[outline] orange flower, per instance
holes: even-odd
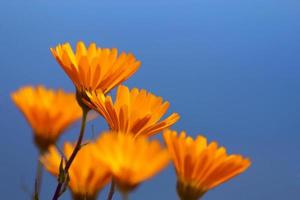
[[[149,93],[145,90],[139,90],[135,88],[130,91],[126,86],[119,86],[117,91],[116,98],[115,102],[113,104],[111,96],[105,96],[102,92],[97,92],[87,93],[88,99],[89,97],[89,102],[86,101],[87,105],[101,114],[106,120],[111,130],[115,131],[119,131],[127,133],[132,133],[136,136],[151,136],[174,124],[179,118],[179,115],[176,113],[171,114],[170,116],[163,120],[159,121],[166,112],[169,106],[169,102],[163,102],[162,98]]]
[[[93,154],[94,147],[90,143],[82,147],[78,153],[68,172],[70,180],[69,183],[69,187],[71,191],[74,200],[96,200],[99,192],[109,181],[111,177],[109,172],[107,168],[104,164],[94,161]],[[49,153],[43,155],[40,159],[43,164],[48,171],[55,176],[58,176],[59,172],[59,167],[61,160],[61,155],[55,147],[51,146],[49,149]],[[73,150],[74,146],[70,143],[64,143],[64,155],[68,160]]]
[[[215,141],[208,144],[206,138],[202,136],[198,136],[194,141],[191,137],[186,137],[186,133],[182,131],[178,137],[176,131],[166,130],[162,133],[172,158],[176,171],[178,179],[177,186],[177,190],[179,195],[182,200],[195,200],[201,197],[207,191],[232,178],[245,171],[251,164],[249,159],[246,159],[239,155],[227,155],[225,147],[219,147]]]
[[[131,53],[127,54],[123,52],[118,56],[118,49],[98,48],[94,42],[87,49],[84,43],[80,41],[77,44],[76,52],[74,53],[69,43],[64,43],[66,44],[56,46],[55,48],[50,48],[53,55],[72,81],[76,87],[80,97],[85,97],[85,91],[94,91],[100,89],[103,93],[107,93],[113,88],[129,78],[133,74],[136,72],[140,65],[140,61],[139,63]]]
[[[103,162],[108,166],[119,189],[124,192],[128,192],[135,188],[137,185],[153,176],[167,166],[169,159],[169,155],[167,150],[163,149],[157,141],[153,141],[149,142],[145,137],[141,137],[135,138],[130,134],[119,133],[113,132],[108,132],[101,135],[98,139],[95,144],[96,151],[95,157],[99,160]]]
[[[48,146],[55,143],[60,135],[73,123],[81,117],[82,113],[81,109],[76,101],[75,94],[71,93],[66,93],[62,90],[55,91],[41,86],[34,87],[30,86],[26,86],[21,88],[17,91],[11,94],[12,100],[24,115],[27,120],[31,126],[33,130],[35,143],[41,151],[47,150]]]

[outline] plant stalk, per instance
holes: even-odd
[[[107,200],[112,200],[115,190],[115,183],[113,179],[111,181],[110,189],[108,195]]]
[[[83,112],[81,126],[80,133],[75,147],[70,157],[67,161],[63,171],[64,175],[64,177],[67,177],[68,173],[68,171],[77,154],[81,147],[82,139],[83,141],[84,132],[86,124],[87,114],[89,110],[82,108]],[[56,200],[61,196],[64,191],[64,189],[62,192],[62,187],[63,187],[65,183],[65,179],[64,181],[59,181],[58,183],[54,194],[52,200]]]
[[[43,168],[42,164],[39,159],[38,157],[38,161],[36,170],[36,174],[34,187],[34,191],[33,198],[34,200],[38,200],[39,198],[41,188],[42,180]],[[40,156],[42,154],[39,154],[39,158]]]

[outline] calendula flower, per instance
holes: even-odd
[[[82,116],[82,112],[80,107],[76,101],[75,94],[71,93],[66,93],[62,90],[54,90],[48,89],[43,86],[31,87],[33,86],[26,86],[21,88],[17,91],[11,94],[11,98],[16,105],[24,115],[28,122],[31,126],[34,134],[34,140],[36,144],[42,152],[47,150],[48,147],[56,142],[59,137],[70,125],[76,121]]]
[[[176,113],[171,114],[170,116],[163,120],[159,121],[162,117],[167,111],[169,106],[169,102],[165,101],[165,103],[161,97],[158,97],[150,93],[145,90],[139,90],[135,88],[130,91],[126,86],[119,86],[117,90],[116,98],[113,104],[111,96],[106,96],[99,91],[97,92],[87,93],[88,99],[89,97],[89,102],[86,101],[87,105],[98,112],[104,117],[108,124],[111,130],[116,131],[120,131],[126,133],[131,133],[137,136],[151,136],[174,124],[179,118],[179,115]]]
[[[209,190],[232,178],[245,171],[250,165],[250,160],[239,155],[227,155],[225,147],[219,147],[215,141],[208,144],[206,138],[202,136],[198,136],[194,141],[191,137],[187,137],[185,132],[181,132],[178,137],[176,131],[164,130],[163,136],[166,143],[174,164],[177,176],[177,190],[179,195],[182,200],[194,200],[198,199]]]
[[[128,192],[134,189],[137,185],[153,176],[167,166],[169,159],[169,155],[167,150],[163,149],[160,145],[158,141],[148,141],[145,137],[141,137],[135,138],[130,134],[119,133],[113,132],[102,133],[95,143],[95,157],[99,160],[106,164],[109,168],[112,174],[114,180],[118,188],[123,192]]]
[[[82,146],[71,166],[68,172],[69,174],[69,187],[71,191],[74,200],[96,200],[99,192],[109,181],[111,177],[107,167],[99,161],[96,163],[93,156],[94,147],[90,144]],[[51,146],[48,153],[43,155],[40,159],[47,171],[49,171],[52,175],[57,176],[59,175],[59,167],[61,162],[62,156],[54,146]],[[70,143],[65,143],[63,151],[64,151],[64,157],[68,160],[75,146]]]
[[[114,48],[112,49],[105,48],[101,48],[97,47],[95,43],[91,43],[89,47],[87,48],[84,43],[80,41],[77,44],[76,52],[74,53],[69,43],[62,44],[50,49],[53,55],[75,85],[80,98],[85,98],[85,91],[90,91],[101,90],[104,94],[108,93],[111,89],[118,85],[127,79],[136,72],[140,65],[140,64],[131,53],[127,54],[123,52],[118,55],[118,50]]]

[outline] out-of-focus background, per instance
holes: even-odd
[[[229,200],[280,200],[284,199],[295,200],[300,198],[300,17],[300,2],[296,0],[183,0],[158,0],[146,1],[130,0],[126,1],[116,0],[105,1],[99,0],[51,0],[2,0],[0,4],[0,122],[1,131],[0,150],[1,155],[0,176],[0,189],[1,199],[30,199],[24,188],[32,189],[35,172],[37,151],[32,143],[31,130],[23,117],[10,100],[10,93],[23,85],[34,84],[43,84],[49,87],[74,91],[73,85],[51,55],[49,49],[59,43],[69,42],[74,46],[79,39],[87,43],[94,41],[101,47],[115,47],[128,52],[132,52],[143,62],[140,70],[125,84],[131,87],[145,88],[171,102],[171,110],[181,113],[181,119],[173,128],[177,130],[186,130],[190,135],[202,134],[226,147],[230,153],[239,153],[250,157],[253,163],[250,169],[240,176],[208,193],[204,199],[209,200],[225,199]],[[175,191],[175,175],[171,165],[167,170],[143,184],[131,196],[131,200],[177,199]],[[41,199],[50,199],[55,187],[55,178],[45,173]],[[92,126],[98,132],[106,128],[105,121],[99,118],[88,125],[86,138],[92,137]],[[73,140],[77,137],[79,124],[76,124],[60,140]],[[106,189],[99,197],[104,200]],[[67,192],[62,199],[70,199]]]

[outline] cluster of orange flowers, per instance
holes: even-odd
[[[225,147],[219,147],[216,142],[208,143],[205,137],[200,135],[194,140],[184,132],[178,133],[168,128],[179,120],[179,114],[174,113],[163,119],[169,107],[169,102],[143,89],[129,88],[121,84],[139,69],[140,63],[132,54],[123,52],[119,54],[117,49],[98,48],[94,43],[87,47],[83,42],[78,42],[75,54],[68,42],[51,49],[52,54],[76,87],[76,93],[67,93],[62,90],[55,91],[41,86],[34,87],[30,86],[22,87],[11,95],[14,102],[24,115],[33,130],[34,141],[40,152],[40,161],[49,172],[60,179],[62,175],[68,176],[61,183],[67,183],[74,200],[96,200],[99,192],[110,182],[117,187],[124,197],[141,183],[153,176],[163,169],[172,161],[177,175],[177,193],[181,200],[198,200],[209,190],[245,171],[250,165],[250,160],[239,155],[227,155]],[[84,146],[79,139],[79,147],[76,152],[76,143],[65,142],[62,152],[55,145],[61,134],[72,124],[81,118],[85,118],[88,111],[93,110],[100,114],[107,122],[110,130],[101,133],[95,141],[86,141]],[[166,148],[161,145],[159,141],[151,139],[149,137],[162,132]],[[109,92],[118,85],[114,101]],[[52,199],[57,199],[63,192],[58,186],[58,192]],[[85,126],[85,120],[82,120],[82,131]],[[109,195],[108,199],[112,199],[112,194]]]

